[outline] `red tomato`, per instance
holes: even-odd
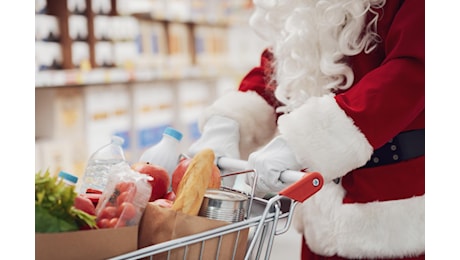
[[[150,202],[162,197],[166,194],[170,185],[170,178],[167,171],[162,167],[158,165],[144,162],[137,162],[133,164],[132,163],[131,168],[138,172],[152,177],[152,179],[148,181],[151,187],[150,194]]]
[[[130,191],[134,194],[136,190],[136,187],[134,182],[120,182],[118,183],[117,183],[115,188],[119,191],[120,194],[124,192]]]
[[[106,206],[100,213],[98,216],[98,219],[102,219],[105,218],[110,219],[117,216],[117,208],[113,206]]]
[[[134,198],[134,194],[133,192],[125,191],[126,192],[122,192],[117,198],[117,205],[119,206],[124,202],[132,202]]]
[[[136,208],[132,203],[128,202],[123,202],[118,208],[117,212],[117,216],[124,220],[129,220],[135,217],[137,213],[136,210]]]
[[[108,228],[111,228],[122,227],[126,226],[126,222],[123,220],[116,217],[111,219],[110,219],[108,223]]]
[[[105,218],[101,218],[103,219],[99,219],[97,222],[97,226],[100,228],[108,228],[109,219]]]

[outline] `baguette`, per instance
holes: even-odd
[[[192,216],[197,216],[198,214],[212,175],[212,167],[214,163],[215,156],[213,151],[210,149],[204,149],[196,154],[192,159],[178,187],[176,198],[172,206],[172,209]]]

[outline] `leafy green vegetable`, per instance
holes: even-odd
[[[51,176],[48,170],[44,174],[37,172],[35,176],[35,232],[44,233],[75,231],[86,225],[92,228],[96,228],[96,217],[78,209],[73,206],[77,194],[74,190],[74,187],[66,185],[63,181],[56,176]]]

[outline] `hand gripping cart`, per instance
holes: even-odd
[[[220,259],[218,255],[220,250],[222,237],[227,234],[237,232],[236,240],[239,240],[239,235],[242,230],[249,229],[246,252],[245,253],[244,260],[255,259],[269,259],[271,252],[275,236],[285,233],[290,227],[295,206],[300,202],[304,201],[320,190],[323,184],[323,177],[318,172],[312,172],[308,173],[288,170],[281,172],[281,181],[292,184],[275,195],[266,199],[255,197],[252,192],[249,199],[247,215],[243,221],[233,223],[207,231],[175,239],[143,248],[121,255],[111,258],[111,260],[131,259],[153,259],[154,256],[161,253],[168,252],[168,260],[170,251],[179,248],[185,248],[184,255],[179,259],[191,259],[187,254],[187,248],[196,244],[201,244],[202,249],[207,240],[219,239],[217,255],[211,259]],[[243,169],[248,169],[247,162],[223,157],[218,160],[217,164],[221,169],[230,170],[240,170],[237,174],[241,173],[254,172],[255,178],[252,190],[253,191],[257,181],[257,173],[253,170],[240,171]],[[278,227],[278,220],[287,218],[284,224]],[[235,259],[237,249],[235,245],[233,249],[233,255],[232,259]],[[202,257],[203,253],[201,250],[199,259],[207,260]],[[235,172],[221,176],[235,175]],[[234,241],[236,246],[238,241]]]

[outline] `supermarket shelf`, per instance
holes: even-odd
[[[212,79],[218,77],[225,76],[240,75],[244,69],[207,67],[206,68],[198,67],[188,67],[180,69],[163,69],[159,68],[153,69],[137,69],[133,70],[116,68],[102,68],[87,70],[57,70],[36,72],[35,77],[35,88],[60,87],[83,85],[95,85],[138,82],[146,82],[160,80],[174,80],[193,79],[197,78],[202,79]]]
[[[198,25],[202,25],[222,27],[227,27],[233,25],[238,24],[235,19],[231,20],[230,16],[219,19],[209,19],[206,17],[172,17],[174,16],[168,17],[162,16],[157,14],[153,15],[152,13],[132,13],[128,15],[136,18],[140,20],[145,20],[153,22],[166,23],[180,23]]]

